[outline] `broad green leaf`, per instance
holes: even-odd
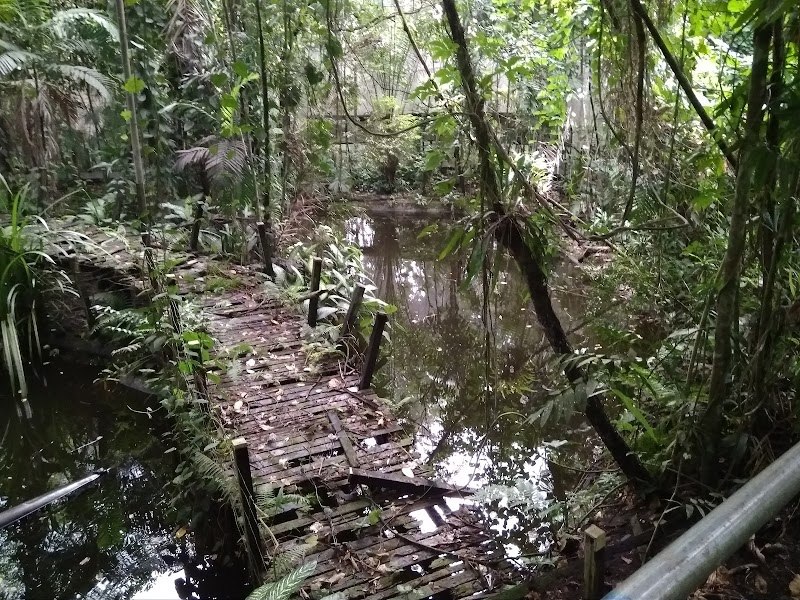
[[[438,260],[442,260],[454,251],[460,244],[464,237],[465,233],[463,229],[456,229],[451,236],[448,241],[444,248],[438,256]]]
[[[144,90],[145,86],[145,82],[141,79],[135,76],[131,76],[124,84],[123,89],[127,92],[133,94],[139,94]]]
[[[220,88],[227,82],[228,78],[227,74],[223,73],[214,73],[210,75],[210,80],[213,85]]]
[[[250,73],[249,69],[248,69],[247,65],[240,61],[236,61],[232,67],[235,74],[242,79],[247,78]]]
[[[644,415],[635,404],[633,400],[618,389],[612,388],[611,390],[621,401],[625,407],[645,430],[650,437],[654,440],[657,440],[654,430],[650,425]]]
[[[433,171],[437,169],[442,163],[446,157],[446,154],[442,151],[438,149],[434,149],[427,152],[425,159],[424,171]]]

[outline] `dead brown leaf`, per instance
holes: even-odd
[[[755,578],[754,584],[757,591],[762,594],[766,593],[768,586],[766,581],[759,573]]]
[[[796,598],[800,598],[800,575],[795,574],[793,579],[789,582],[789,590],[791,597]]]

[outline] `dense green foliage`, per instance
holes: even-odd
[[[461,213],[429,224],[415,241],[422,261],[445,263],[478,320],[460,314],[454,286],[436,320],[393,332],[401,355],[400,396],[437,402],[442,434],[434,453],[475,445],[477,437],[458,438],[454,431],[482,429],[481,445],[502,445],[493,425],[513,421],[501,436],[530,436],[526,448],[541,442],[540,432],[582,413],[639,491],[670,490],[684,473],[699,484],[686,497],[727,489],[731,480],[753,474],[797,440],[798,386],[800,382],[800,269],[797,200],[800,184],[800,7],[791,0],[546,0],[410,1],[326,0],[236,2],[232,0],[126,0],[127,29],[107,4],[0,0],[0,170],[8,184],[6,213],[11,222],[0,238],[0,302],[4,366],[14,389],[25,389],[25,364],[38,348],[36,302],[46,255],[26,240],[25,218],[71,213],[103,227],[124,223],[147,230],[168,221],[172,242],[247,264],[260,252],[271,278],[270,290],[298,300],[305,291],[297,270],[273,267],[272,250],[305,266],[312,251],[326,258],[327,315],[341,313],[363,256],[323,231],[302,224],[309,198],[323,205],[358,194],[385,208],[401,197],[417,206],[457,207]],[[139,360],[144,347],[173,347],[174,355],[154,369],[185,378],[206,365],[211,344],[199,327],[171,328],[164,299],[154,312],[139,313],[133,325],[110,308],[105,315]],[[609,263],[587,269],[591,299],[582,306],[583,339],[565,335],[572,326],[553,311],[547,277],[560,254],[579,257],[609,252]],[[500,322],[492,302],[536,312],[550,354],[545,362],[523,334]],[[481,364],[439,364],[440,355],[415,353],[415,336],[435,341],[444,335],[483,355]],[[203,419],[188,439],[185,454],[204,449],[209,425]],[[169,414],[183,416],[183,397],[170,385]],[[376,296],[411,312],[411,307],[381,292],[397,290],[376,280]],[[396,281],[395,263],[387,259],[385,278]],[[260,594],[282,598],[275,583]],[[563,459],[550,439],[549,459]],[[483,339],[468,334],[478,321]],[[121,55],[130,50],[130,77]],[[501,374],[504,356],[515,364]],[[495,477],[508,484],[503,465]]]

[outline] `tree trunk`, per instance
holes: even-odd
[[[147,205],[144,178],[144,170],[139,135],[135,96],[132,92],[126,92],[127,109],[130,114],[129,123],[137,202],[139,217],[142,222],[147,221]],[[128,47],[129,43],[126,25],[124,0],[116,0],[123,74],[126,83],[131,79],[131,67]]]
[[[263,28],[261,12],[261,0],[255,0],[259,46],[259,61],[262,97],[262,112],[264,135],[263,155],[265,172],[264,179],[264,188],[262,200],[263,208],[263,221],[265,225],[266,233],[265,238],[262,242],[267,275],[274,278],[275,274],[272,264],[272,245],[271,202],[272,179],[270,135],[269,124],[269,101],[265,49]]]
[[[564,355],[572,353],[572,348],[551,303],[546,277],[522,233],[524,225],[515,218],[506,214],[501,199],[496,169],[492,161],[492,136],[485,115],[483,98],[478,90],[465,35],[454,0],[441,0],[453,41],[457,46],[457,62],[465,95],[466,109],[473,127],[480,160],[481,185],[484,197],[491,209],[490,218],[494,225],[494,234],[498,243],[511,254],[525,279],[537,317],[554,352]],[[650,483],[652,479],[647,471],[612,424],[599,398],[593,397],[586,400],[585,415],[625,475],[636,484]],[[565,374],[572,384],[585,378],[583,371],[575,367],[565,368]]]
[[[754,43],[748,104],[740,162],[737,175],[727,246],[720,272],[716,305],[715,342],[708,405],[700,423],[705,437],[702,458],[703,477],[707,483],[714,478],[723,426],[723,404],[729,393],[731,376],[732,336],[735,316],[738,312],[737,303],[741,264],[745,247],[749,206],[754,169],[758,161],[757,154],[767,94],[767,77],[772,27],[771,22],[759,26],[754,33]]]

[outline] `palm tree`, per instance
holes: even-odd
[[[74,8],[52,12],[47,3],[18,4],[0,0],[0,113],[17,116],[3,124],[6,134],[18,149],[15,153],[29,166],[39,170],[43,192],[49,187],[47,165],[58,159],[61,151],[57,141],[59,128],[65,125],[80,130],[80,116],[93,116],[96,107],[112,100],[109,78],[90,65],[95,63],[100,43],[109,36],[115,40],[119,38],[118,30],[112,21],[100,11],[88,8]]]

